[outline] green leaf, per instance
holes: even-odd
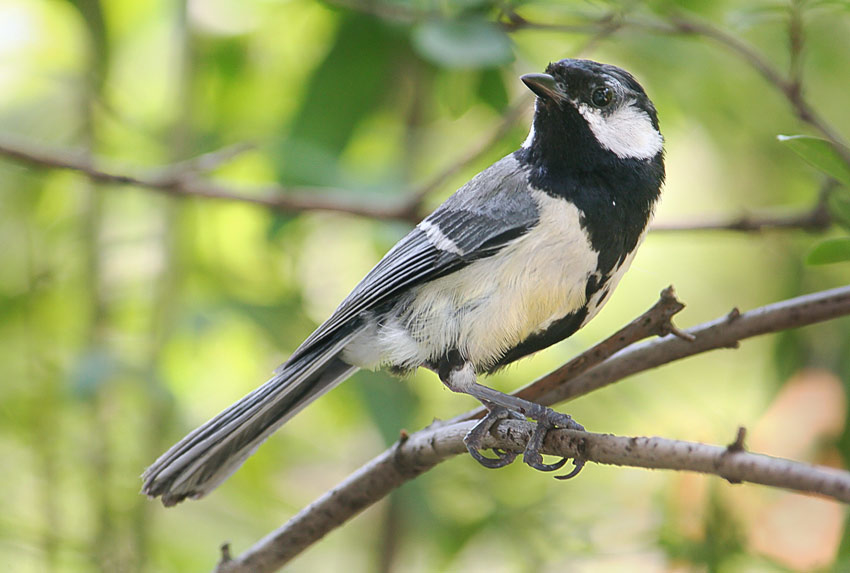
[[[807,264],[815,265],[836,263],[850,261],[850,237],[841,237],[843,238],[830,239],[817,244],[809,253],[806,260]]]
[[[343,179],[336,166],[336,158],[349,142],[359,124],[379,107],[388,89],[399,81],[394,74],[393,61],[406,50],[405,38],[379,20],[357,14],[346,14],[341,21],[329,52],[307,82],[301,104],[276,154],[278,176],[283,183],[294,184],[340,185]]]
[[[850,193],[847,189],[839,188],[828,195],[828,205],[829,211],[836,223],[846,229],[850,230]]]
[[[413,30],[412,41],[414,49],[424,58],[440,66],[461,69],[493,67],[513,61],[513,52],[511,42],[506,33],[495,23],[483,20],[448,21],[434,20],[421,24]]]
[[[488,69],[482,72],[478,90],[478,95],[482,100],[496,111],[500,113],[504,112],[508,106],[509,102],[509,96],[503,79],[498,69]]]
[[[788,146],[802,158],[816,168],[850,188],[850,168],[843,158],[837,151],[832,143],[824,139],[805,135],[778,135],[777,139]]]
[[[68,0],[70,4],[78,10],[83,19],[88,35],[94,68],[94,74],[93,78],[97,91],[101,89],[110,61],[110,47],[108,37],[107,23],[101,0]]]

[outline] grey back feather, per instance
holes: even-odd
[[[456,247],[456,251],[441,248],[418,226],[396,244],[351,292],[329,319],[318,328],[292,355],[296,358],[308,352],[313,345],[332,339],[337,332],[355,326],[351,323],[364,313],[384,304],[415,286],[458,270],[478,259],[494,254],[511,241],[531,229],[538,220],[538,208],[528,189],[528,171],[513,155],[509,155],[482,171],[448,199],[423,221],[436,227]]]

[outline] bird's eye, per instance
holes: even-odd
[[[610,87],[604,86],[595,89],[591,95],[591,101],[594,106],[601,108],[605,107],[612,102],[614,95],[613,91]]]

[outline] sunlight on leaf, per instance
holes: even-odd
[[[827,264],[850,261],[850,237],[841,237],[843,238],[830,239],[817,244],[808,255],[806,261],[809,264],[814,265]]]
[[[781,142],[786,144],[802,158],[816,168],[850,188],[850,168],[831,143],[824,139],[805,135],[778,135],[777,139]]]

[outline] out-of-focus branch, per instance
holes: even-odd
[[[112,168],[100,167],[101,161],[90,160],[86,154],[46,149],[0,136],[0,155],[37,167],[78,171],[96,182],[139,187],[174,196],[249,203],[276,211],[295,213],[310,211],[334,211],[379,219],[400,220],[416,224],[423,215],[422,203],[425,197],[445,183],[448,179],[479,159],[503,137],[521,114],[527,101],[514,106],[490,136],[432,179],[414,190],[407,200],[397,206],[350,202],[339,198],[339,190],[326,189],[290,188],[274,185],[240,189],[200,178],[199,173],[210,171],[239,154],[254,147],[250,144],[237,144],[172,165],[135,174]],[[786,215],[743,215],[726,220],[655,224],[652,232],[725,230],[743,232],[759,232],[767,230],[789,230],[824,231],[832,225],[832,218],[825,202],[821,201],[810,210]]]
[[[471,411],[447,423],[438,423],[411,435],[404,435],[397,444],[362,467],[334,489],[324,495],[238,558],[223,560],[216,571],[273,571],[315,542],[404,483],[427,471],[448,457],[466,451],[462,440],[477,412]],[[577,375],[571,368],[564,367],[517,392],[546,406],[577,397],[641,371],[716,348],[735,348],[741,340],[754,336],[815,323],[850,314],[850,290],[849,286],[791,299],[742,313],[736,309],[725,316],[685,331],[686,336],[671,334],[662,338],[633,345],[604,360],[596,366]],[[589,461],[656,468],[683,469],[715,474],[734,482],[745,481],[823,494],[850,503],[850,476],[789,461],[743,454],[739,439],[730,449],[657,438],[626,438],[562,430],[547,437],[546,452],[579,457]],[[501,423],[493,433],[493,442],[486,445],[522,451],[529,435],[530,425],[511,421]]]
[[[704,21],[678,14],[669,17],[669,21],[675,32],[701,36],[712,40],[730,50],[754,69],[767,81],[779,90],[789,102],[798,118],[818,131],[826,138],[832,142],[836,150],[849,165],[850,163],[850,153],[842,137],[819,114],[804,97],[801,82],[801,71],[795,67],[787,77],[753,48],[735,36]],[[792,64],[799,67],[799,58],[802,47],[802,29],[799,23],[790,27],[790,43]]]
[[[326,534],[385,496],[388,492],[451,457],[467,451],[462,439],[475,423],[467,421],[447,426],[426,429],[401,440],[391,449],[378,456],[237,558],[231,558],[229,548],[223,549],[223,557],[215,571],[219,573],[263,573],[277,570]],[[566,457],[577,457],[600,464],[685,471],[716,475],[732,483],[748,482],[827,496],[850,504],[850,473],[744,451],[741,438],[726,447],[652,437],[626,437],[568,430],[553,430],[546,436],[543,453]],[[487,438],[484,446],[519,452],[523,450],[535,426],[527,421],[509,420],[499,424]]]
[[[755,233],[773,230],[792,230],[797,229],[812,232],[820,232],[828,230],[834,221],[825,202],[820,202],[813,208],[800,212],[781,215],[757,215],[745,214],[726,220],[710,220],[674,223],[657,223],[651,226],[651,232],[716,231],[731,231],[751,233]]]
[[[193,197],[253,204],[273,210],[290,213],[316,210],[335,211],[381,219],[401,219],[415,222],[406,206],[390,206],[374,204],[356,203],[329,196],[336,190],[309,188],[292,188],[276,185],[239,189],[199,178],[198,171],[209,170],[214,161],[232,158],[234,150],[230,148],[173,165],[134,174],[121,170],[99,166],[102,162],[91,160],[83,154],[49,149],[3,136],[0,140],[0,154],[33,166],[54,169],[67,169],[84,173],[90,180],[102,183],[140,187],[178,197]]]
[[[408,198],[393,205],[350,201],[341,198],[342,190],[323,188],[286,187],[272,184],[260,186],[238,188],[201,178],[200,174],[214,169],[223,163],[252,148],[252,144],[238,144],[168,166],[136,172],[104,166],[102,160],[93,160],[83,153],[52,149],[6,136],[0,136],[0,155],[36,167],[77,171],[86,175],[90,180],[102,183],[139,187],[173,196],[248,203],[280,212],[333,211],[379,219],[400,220],[415,224],[423,217],[422,204],[427,195],[437,189],[449,179],[483,156],[506,135],[527,108],[530,100],[525,98],[510,108],[496,128],[482,141],[427,182],[414,189]]]

